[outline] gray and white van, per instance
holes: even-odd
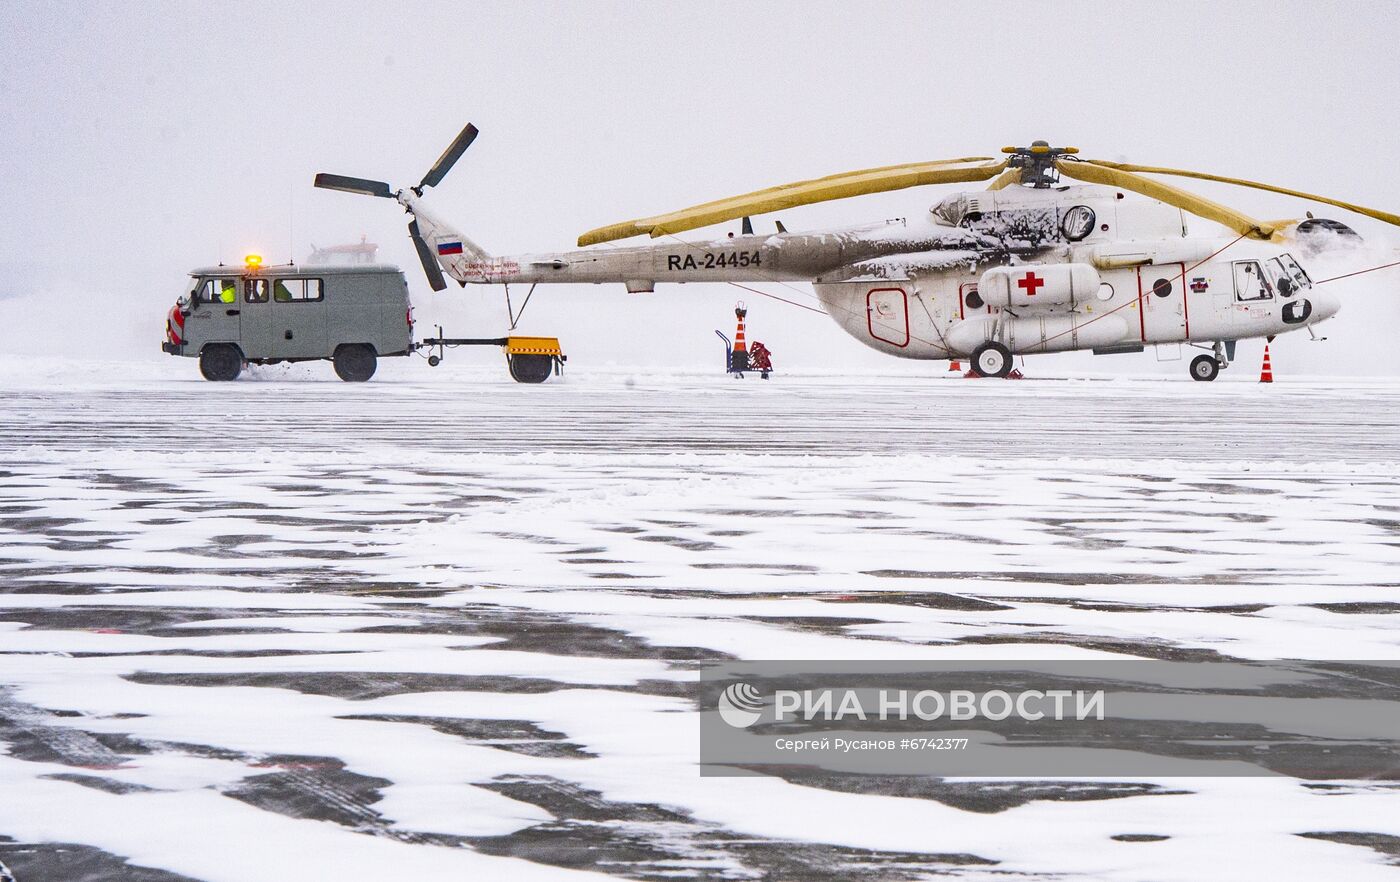
[[[407,355],[414,350],[412,313],[405,278],[398,268],[385,265],[326,266],[263,266],[251,259],[243,266],[216,266],[193,270],[190,288],[169,313],[163,350],[171,354],[198,358],[204,378],[219,381],[236,380],[245,363],[264,364],[329,359],[341,380],[362,382],[374,375],[378,357]]]

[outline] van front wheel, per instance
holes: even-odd
[[[347,344],[339,347],[333,357],[333,363],[336,374],[343,380],[349,382],[363,382],[368,380],[374,375],[377,365],[376,354],[372,347],[365,344]]]
[[[207,345],[202,349],[199,360],[200,370],[204,378],[211,381],[234,381],[240,375],[243,364],[242,354],[235,346],[225,343]]]

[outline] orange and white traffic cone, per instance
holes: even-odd
[[[949,372],[961,372],[962,370],[959,360],[955,359],[950,361],[948,369]]]
[[[747,311],[745,305],[741,302],[736,305],[735,311],[737,322],[735,337],[730,358],[730,371],[737,374],[750,369],[749,357],[745,335],[745,319]]]
[[[1269,348],[1269,344],[1273,338],[1270,336],[1266,341],[1263,358],[1259,383],[1273,383],[1273,376],[1271,360]]]

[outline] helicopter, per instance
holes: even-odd
[[[416,186],[395,190],[387,182],[325,173],[315,176],[314,186],[396,200],[410,216],[410,235],[433,291],[447,287],[444,273],[462,284],[529,284],[554,283],[621,283],[632,293],[653,292],[657,283],[718,282],[809,282],[827,314],[856,340],[895,357],[936,360],[967,359],[975,376],[1007,377],[1015,356],[1081,350],[1102,354],[1143,352],[1148,345],[1183,344],[1205,350],[1188,365],[1193,380],[1211,381],[1231,362],[1237,341],[1308,329],[1338,313],[1338,297],[1316,287],[1297,256],[1359,235],[1340,221],[1316,218],[1265,222],[1145,175],[1158,174],[1227,183],[1325,203],[1400,226],[1398,215],[1273,185],[1193,171],[1081,158],[1076,147],[1053,147],[1045,141],[1002,149],[1003,158],[979,156],[871,168],[786,184],[654,216],[615,223],[581,234],[578,250],[509,256],[491,255],[423,205],[423,190],[438,185],[479,134],[469,123]],[[925,185],[989,182],[986,189],[948,194],[921,216],[828,230],[789,232],[779,220],[773,233],[754,233],[751,217],[803,205]],[[684,241],[678,233],[741,218],[741,232],[706,241]],[[596,247],[642,235],[661,241],[647,245]],[[1197,232],[1196,219],[1212,222]]]

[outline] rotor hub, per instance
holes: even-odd
[[[1021,169],[1021,183],[1037,188],[1048,188],[1059,182],[1058,162],[1061,157],[1078,153],[1078,147],[1053,147],[1045,140],[1036,140],[1028,147],[1018,147],[1010,146],[1002,148],[1003,154],[1009,154],[1008,167]]]

